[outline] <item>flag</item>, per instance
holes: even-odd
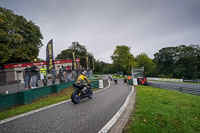
[[[75,52],[72,52],[72,70],[76,70],[77,68],[76,60],[76,56]]]
[[[94,59],[92,59],[93,66],[92,70],[94,71]]]
[[[86,57],[86,69],[89,70],[89,64],[88,57]]]
[[[53,51],[53,39],[51,39],[48,43],[46,49],[46,57],[47,69],[49,70],[50,69],[55,68],[54,60]]]

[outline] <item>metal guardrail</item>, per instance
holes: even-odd
[[[184,87],[176,86],[168,85],[153,83],[147,83],[148,86],[159,88],[173,90],[181,92],[195,95],[199,95],[200,97],[200,89],[192,88]]]

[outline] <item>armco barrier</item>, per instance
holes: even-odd
[[[92,84],[92,88],[99,88],[99,80],[95,80],[91,81]]]
[[[128,79],[128,83],[129,85],[133,85],[133,80],[132,79]]]
[[[3,96],[0,97],[0,110],[6,109],[15,106],[22,105],[30,103],[34,100],[38,99],[44,96],[46,96],[53,93],[57,93],[66,88],[68,88],[76,81],[70,81],[72,82],[67,82],[60,84],[59,84],[48,86],[38,88],[29,90],[26,90],[19,92],[11,94],[7,94]],[[99,81],[97,80],[93,80],[95,81],[91,81],[93,88],[99,88]]]
[[[15,93],[11,94],[8,94],[1,97],[0,98],[0,110],[8,108],[15,106],[20,105],[22,100],[22,97],[19,96],[19,93]]]
[[[200,97],[200,89],[194,88],[184,87],[169,85],[167,85],[155,83],[149,83],[146,85],[157,88],[166,89],[178,91],[185,93],[187,93],[195,95],[199,95]]]

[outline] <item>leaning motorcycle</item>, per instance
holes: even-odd
[[[92,88],[92,84],[88,83],[90,84],[88,84],[83,87],[79,86],[81,85],[76,84],[72,84],[74,89],[75,89],[71,96],[71,101],[75,104],[77,104],[81,101],[79,100],[87,97],[90,99],[91,99],[93,95]]]

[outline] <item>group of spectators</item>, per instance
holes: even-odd
[[[33,65],[31,68],[28,64],[24,71],[24,75],[25,85],[25,89],[29,89],[39,87],[38,82],[38,81],[39,75],[38,77],[39,73],[39,69],[35,66]],[[32,86],[31,83],[31,79],[32,81]]]
[[[34,65],[30,67],[28,64],[27,66],[24,70],[24,74],[25,88],[26,89],[36,88],[39,87],[38,81],[39,79],[43,81],[43,85],[46,86],[48,81],[47,78],[48,80],[47,72],[51,74],[52,82],[52,84],[55,84],[56,80],[56,76],[57,77],[59,78],[59,82],[61,83],[75,80],[79,76],[82,71],[86,71],[86,76],[91,76],[92,74],[92,70],[88,70],[88,71],[83,68],[84,69],[72,71],[72,69],[69,65],[67,66],[62,66],[64,65],[58,66],[58,71],[57,73],[55,69],[56,68],[50,68],[50,71],[48,71],[46,67],[43,64],[40,69]],[[58,76],[57,74],[58,73]]]
[[[36,88],[39,87],[38,81],[39,79],[43,81],[43,85],[46,86],[48,81],[47,72],[48,72],[46,66],[45,68],[43,64],[42,67],[40,69],[34,65],[30,67],[28,64],[27,66],[24,70],[24,74],[25,88],[26,89]],[[58,66],[59,71],[58,74],[60,82],[60,83],[69,81],[74,80],[74,76],[75,77],[70,66],[65,67],[62,65],[63,66]],[[52,84],[55,84],[56,80],[57,73],[55,69],[56,68],[50,68],[50,69],[49,73],[51,74],[52,82]]]
[[[70,66],[69,65],[66,67],[62,65],[63,66],[58,66],[59,70],[59,79],[60,83],[74,80],[75,75],[74,75]]]

